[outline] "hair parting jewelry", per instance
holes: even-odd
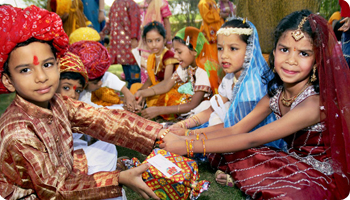
[[[313,67],[313,73],[310,80],[311,82],[315,82],[317,79],[316,74],[316,70],[317,66],[316,63]]]
[[[306,21],[308,17],[306,15],[301,21],[299,25],[298,26],[297,30],[293,31],[292,32],[291,34],[295,41],[297,41],[301,40],[304,36],[304,34],[301,29]]]

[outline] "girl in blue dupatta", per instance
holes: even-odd
[[[227,101],[222,101],[220,96],[214,96],[211,100],[211,107],[205,114],[201,113],[193,116],[170,127],[171,131],[180,135],[195,135],[202,132],[208,132],[225,127],[231,127],[242,119],[253,110],[256,105],[263,96],[267,94],[267,87],[265,83],[268,82],[272,74],[267,76],[263,73],[267,72],[268,66],[261,52],[257,30],[251,22],[236,18],[231,18],[223,25],[218,35],[222,34],[226,36],[234,34],[238,35],[242,41],[247,44],[243,64],[240,70],[232,72],[224,71],[227,73],[218,89],[221,96],[227,98]],[[228,39],[224,38],[218,44],[220,65],[225,69],[226,62],[224,62],[221,53],[223,47],[232,41]],[[278,140],[265,145],[283,149],[284,149],[286,143],[282,140]],[[275,120],[274,114],[271,114],[256,127],[252,131]],[[241,47],[235,47],[231,46],[230,48],[237,48],[232,50],[235,51]],[[268,80],[263,80],[262,76],[266,76]],[[234,84],[233,90],[232,88],[232,84]],[[191,131],[187,129],[193,129]]]

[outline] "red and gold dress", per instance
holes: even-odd
[[[336,199],[334,194],[335,186],[334,176],[341,174],[341,171],[336,169],[334,161],[325,154],[328,150],[324,145],[322,134],[326,127],[324,123],[321,122],[301,130],[283,139],[288,143],[288,150],[286,152],[265,146],[258,147],[232,153],[214,154],[209,159],[212,166],[224,171],[232,176],[237,187],[253,199]],[[276,116],[277,120],[282,117],[278,103],[279,101],[282,89],[279,89],[276,95],[270,99],[270,107]],[[312,86],[310,86],[301,94],[291,106],[291,110],[304,100],[313,95],[317,95]]]
[[[50,103],[50,109],[42,108],[30,103],[17,95],[13,102],[0,118],[0,196],[7,199],[103,199],[121,196],[122,187],[119,183],[119,171],[99,172],[89,175],[86,157],[83,150],[73,151],[73,141],[72,132],[88,134],[100,140],[129,148],[148,155],[152,150],[157,133],[163,128],[160,124],[147,120],[127,111],[121,110],[112,110],[105,108],[95,109],[88,104],[55,94]]]

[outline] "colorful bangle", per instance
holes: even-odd
[[[189,151],[190,153],[190,157],[193,157],[193,153],[194,153],[193,149],[193,145],[194,139],[191,139],[190,142],[189,147],[190,145]]]
[[[167,135],[170,130],[168,129],[166,129],[162,134],[160,137],[160,141],[162,142],[164,137],[166,136],[166,133]]]
[[[195,121],[197,126],[201,125],[200,121],[198,117],[199,116],[194,115],[193,117]]]
[[[208,139],[206,134],[204,132],[200,133],[203,134],[206,140],[207,139]]]
[[[206,150],[204,138],[202,138],[203,150],[203,156],[207,155],[206,154]]]
[[[188,140],[186,140],[186,147],[187,153],[187,157],[189,157],[189,153]]]
[[[181,128],[185,128],[185,125],[183,121],[180,122]]]
[[[192,131],[188,129],[187,130],[185,133],[185,136],[189,136],[189,133]]]
[[[197,133],[196,136],[196,140],[199,140],[200,133]]]

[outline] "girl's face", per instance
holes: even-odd
[[[186,68],[191,65],[192,66],[196,66],[195,58],[196,58],[197,53],[196,51],[192,51],[185,45],[178,41],[174,40],[173,45],[175,52],[175,53],[174,57],[179,61],[179,65],[183,68]]]
[[[155,55],[160,55],[162,52],[164,48],[165,42],[165,40],[162,35],[161,36],[157,30],[150,30],[146,35],[146,43],[148,47],[151,51],[151,52],[157,54]]]
[[[81,92],[83,91],[83,86],[81,85],[79,80],[67,79],[63,79],[59,81],[61,82],[60,83],[57,92],[59,93],[63,96],[67,96],[73,99],[78,100]]]
[[[41,107],[48,108],[49,101],[57,90],[59,83],[60,72],[58,65],[58,60],[56,60],[49,44],[38,42],[33,42],[28,45],[21,47],[19,47],[12,51],[8,63],[10,75],[9,77],[6,73],[2,78],[3,83],[9,91],[14,92],[16,91],[18,95],[30,102]]]
[[[240,39],[239,35],[235,34],[228,35],[228,36],[221,34],[219,34],[217,38],[218,42],[217,41],[218,54],[219,62],[225,73],[234,73],[237,79],[239,77],[243,66],[246,50],[247,44],[243,41]]]
[[[309,36],[305,34],[305,37],[298,41],[295,41],[291,34],[292,31],[286,31],[280,38],[276,46],[276,48],[273,52],[275,59],[274,63],[276,72],[284,83],[292,84],[296,84],[300,82],[304,82],[301,84],[305,84],[309,79],[311,71],[315,62],[315,54],[313,49],[313,45]]]

